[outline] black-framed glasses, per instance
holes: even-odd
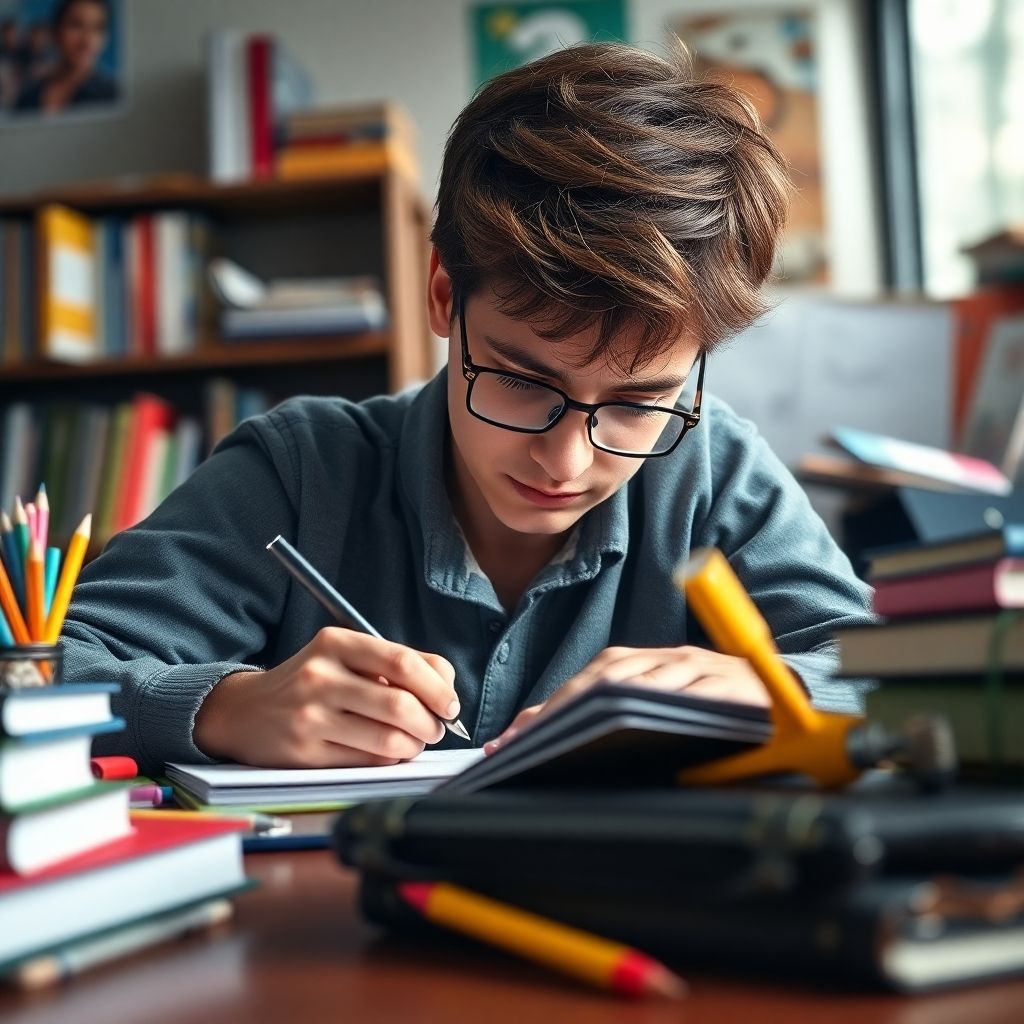
[[[464,301],[459,299],[459,315],[462,350],[462,372],[468,383],[466,401],[468,411],[477,418],[492,425],[520,433],[537,434],[551,430],[571,409],[586,413],[588,437],[594,448],[613,454],[635,458],[661,457],[671,453],[689,430],[699,424],[706,356],[702,349],[698,362],[698,376],[691,411],[639,403],[610,401],[591,404],[577,402],[560,389],[526,375],[477,365],[470,358],[465,320]]]

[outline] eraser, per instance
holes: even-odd
[[[91,758],[91,768],[93,776],[98,779],[107,780],[126,780],[136,778],[139,773],[137,763],[129,756],[103,756]]]

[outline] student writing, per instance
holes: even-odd
[[[82,574],[63,639],[68,677],[119,680],[131,752],[148,772],[167,760],[229,759],[272,766],[375,764],[412,757],[428,743],[449,742],[436,718],[460,717],[479,744],[521,725],[553,696],[607,677],[747,702],[765,702],[764,689],[746,662],[714,652],[672,582],[673,567],[695,546],[721,547],[767,620],[782,653],[820,707],[858,710],[858,687],[833,679],[832,629],[867,620],[866,592],[798,486],[753,427],[714,398],[715,346],[756,319],[786,210],[787,182],[782,161],[745,100],[724,85],[694,80],[682,55],[664,59],[622,45],[572,47],[494,79],[466,106],[449,135],[440,182],[426,301],[432,330],[449,340],[447,366],[421,389],[367,400],[296,398],[240,426],[149,519],[119,536]],[[376,625],[387,641],[337,627],[305,590],[287,582],[264,547],[282,533]]]

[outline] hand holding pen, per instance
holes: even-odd
[[[281,663],[264,671],[237,671],[222,678],[206,696],[196,715],[192,738],[200,751],[214,758],[270,767],[346,767],[386,765],[411,759],[444,736],[445,727],[457,732],[459,708],[452,665],[439,655],[417,651],[361,630],[331,625],[320,629],[305,646]],[[345,625],[360,620],[346,617]]]
[[[334,617],[339,624],[380,639],[385,639],[286,539],[285,539],[279,534],[266,547],[285,567]],[[463,724],[454,717],[456,711],[450,716],[438,715],[440,720],[447,730],[465,740],[471,739]]]

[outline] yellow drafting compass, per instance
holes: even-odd
[[[680,771],[678,781],[684,784],[715,784],[771,774],[800,772],[811,777],[824,788],[837,788],[855,780],[862,771],[894,757],[903,757],[920,783],[930,786],[942,785],[956,768],[951,733],[944,719],[930,715],[914,716],[898,734],[858,716],[814,709],[804,689],[779,654],[769,628],[722,553],[712,548],[697,549],[677,570],[674,578],[716,648],[723,653],[748,659],[771,696],[770,714],[774,729],[772,738],[758,748]]]

